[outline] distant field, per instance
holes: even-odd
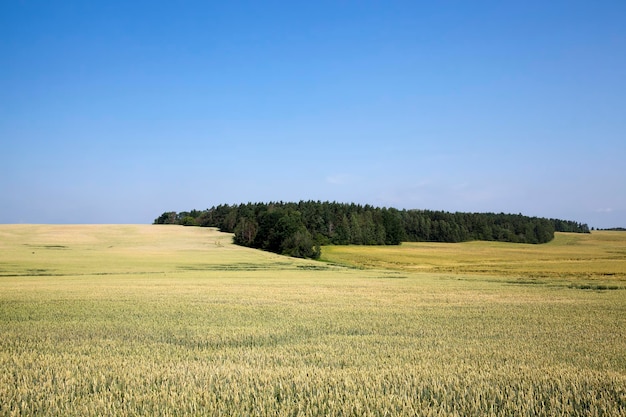
[[[460,244],[404,244],[399,247],[324,247],[323,256],[329,263],[294,259],[231,245],[231,236],[211,229],[176,226],[107,225],[103,226],[0,225],[0,415],[93,416],[181,415],[344,416],[484,415],[488,416],[537,415],[626,416],[626,234],[602,231],[588,235],[559,234],[551,244],[537,246],[473,242]]]
[[[329,246],[323,248],[322,260],[362,268],[376,268],[429,273],[448,273],[488,277],[492,279],[550,285],[565,285],[595,288],[626,288],[626,232],[597,231],[590,234],[557,233],[553,242],[540,245],[518,244],[494,242],[470,242],[453,244],[443,243],[404,243],[400,246],[375,247],[359,246]]]

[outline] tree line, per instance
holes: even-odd
[[[468,213],[425,210],[404,210],[366,205],[313,201],[301,201],[297,203],[289,202],[251,203],[235,205],[219,205],[208,209],[179,212],[165,212],[155,220],[153,224],[177,224],[191,226],[216,227],[225,232],[234,233],[234,243],[241,245],[297,257],[317,259],[320,255],[320,246],[329,244],[344,245],[397,245],[404,241],[457,242],[476,240],[539,244],[548,242],[553,239],[555,231],[589,233],[588,225],[572,221],[524,216],[520,214]]]

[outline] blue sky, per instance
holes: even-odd
[[[149,223],[164,211],[179,211],[251,201],[327,200],[397,207],[453,211],[518,213],[580,221],[600,228],[626,225],[626,2],[531,1],[519,2],[483,1],[422,2],[418,1],[219,2],[167,1],[54,2],[9,0],[0,5],[0,223]]]

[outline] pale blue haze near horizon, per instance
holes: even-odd
[[[473,212],[504,212],[579,221],[597,228],[626,227],[626,1],[460,1],[426,2],[416,1],[222,2],[168,1],[103,2],[3,0],[0,7],[0,223],[150,223],[163,212],[208,208],[214,205],[253,202],[314,200],[347,202],[399,208]]]

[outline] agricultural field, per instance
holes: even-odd
[[[534,284],[552,286],[567,286],[585,289],[626,289],[626,232],[596,231],[591,234],[565,233],[555,233],[555,239],[548,243],[539,245],[478,241],[453,244],[429,243],[404,243],[400,246],[373,247],[359,246],[329,246],[324,248],[323,259],[330,262],[361,268],[373,268],[432,273],[444,273],[467,276],[481,276],[485,279],[524,284]]]
[[[404,244],[398,247],[323,247],[321,261],[295,259],[233,245],[232,236],[206,228],[142,225],[0,225],[0,416],[137,416],[141,415],[280,416],[513,416],[626,416],[626,233],[598,232],[587,235],[558,234],[553,242],[540,246],[471,242],[460,244]]]

